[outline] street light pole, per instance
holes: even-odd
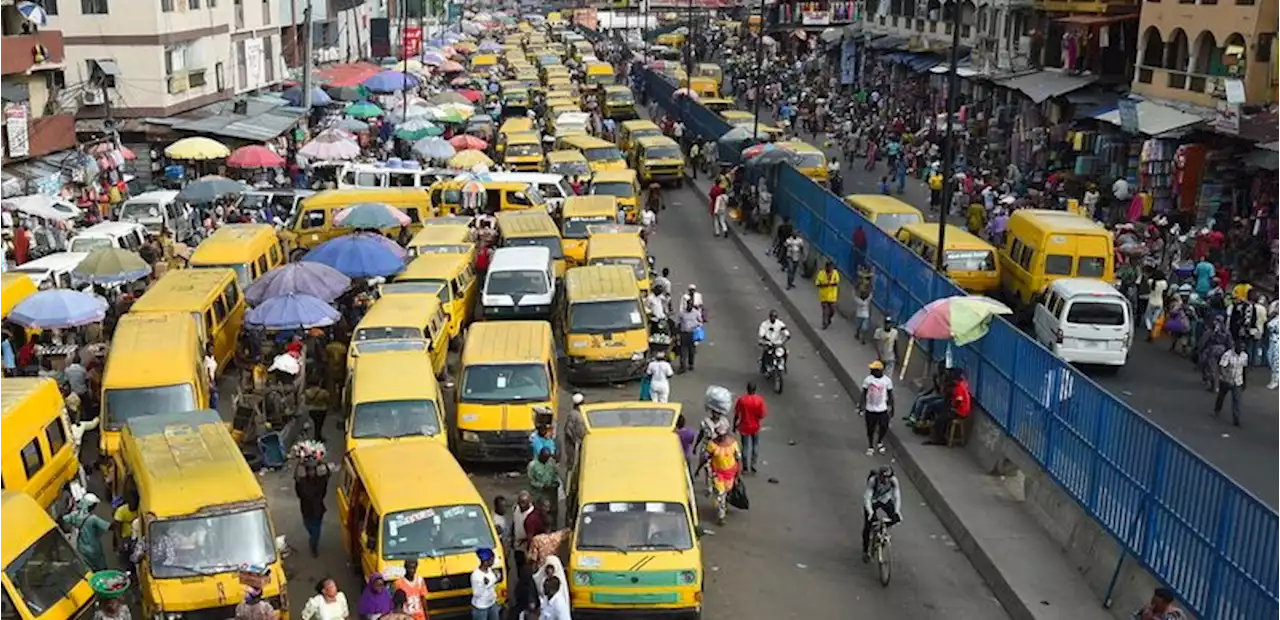
[[[754,74],[754,82],[753,122],[752,143],[758,142],[759,136],[759,116],[762,97],[762,85],[764,69],[763,64],[763,54],[766,19],[765,18],[765,0],[760,0],[759,6],[760,10],[760,25],[756,40],[757,47],[756,52]],[[750,30],[750,20],[748,14],[747,24]]]
[[[935,269],[940,272],[944,271],[945,242],[947,219],[952,206],[956,185],[954,165],[957,151],[953,126],[954,122],[952,117],[958,101],[959,80],[957,73],[958,69],[961,23],[961,8],[958,3],[952,2],[952,37],[947,84],[943,173],[943,196],[939,214],[937,250],[935,254]]]

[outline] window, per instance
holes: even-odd
[[[200,0],[188,0],[188,10],[200,10]]]
[[[216,8],[217,5],[216,0],[207,0],[206,3],[206,7],[211,9]]]
[[[263,53],[264,75],[266,82],[270,83],[275,81],[275,73],[276,63],[274,55],[273,37],[268,36],[263,38]],[[264,16],[268,14],[268,10],[266,2],[264,2]],[[265,22],[270,23],[269,17]]]
[[[365,523],[365,534],[367,538],[366,544],[371,542],[376,544],[380,524],[378,515],[370,508]]]
[[[222,324],[226,318],[228,313],[227,305],[223,297],[218,297],[213,303],[214,316],[216,324]]]
[[[160,0],[161,11],[166,13],[174,11],[174,0]]]
[[[1081,277],[1098,278],[1102,277],[1105,269],[1106,259],[1101,257],[1080,257],[1078,265],[1078,271],[1077,276]]]
[[[21,457],[25,473],[28,479],[32,478],[43,466],[45,461],[37,437],[21,449]]]
[[[64,88],[66,87],[65,76],[65,72],[60,69],[46,71],[46,86],[51,91]]]
[[[212,309],[205,312],[204,315],[206,338],[211,338],[214,331],[214,320]]]
[[[1072,272],[1073,262],[1073,257],[1066,255],[1047,255],[1045,259],[1045,275],[1052,275],[1069,276]]]
[[[227,302],[227,307],[234,309],[237,305],[239,301],[239,291],[235,284],[233,283],[228,285],[224,292],[224,296]]]
[[[325,212],[321,210],[309,210],[304,213],[301,222],[301,228],[319,228],[325,226]]]
[[[45,9],[46,14],[52,16],[58,16],[58,7],[57,0],[44,0],[43,5]]]
[[[258,274],[260,275],[264,273],[269,269],[267,259],[265,255],[258,258],[256,264],[257,264]]]
[[[109,13],[108,6],[108,0],[81,0],[81,5],[82,13],[86,15],[105,15]]]
[[[197,70],[193,70],[189,72],[188,77],[189,87],[193,88],[200,87],[207,85],[206,74],[205,70],[201,69]]]
[[[281,260],[281,253],[278,244],[273,244],[270,248],[270,259],[272,264],[278,264]]]
[[[271,25],[271,9],[269,0],[262,0],[261,4],[262,12],[262,21],[263,25]],[[267,46],[266,58],[270,59],[272,56],[270,52],[270,40],[269,36],[266,44]]]
[[[243,89],[247,88],[248,82],[248,78],[246,52],[246,45],[244,39],[236,42],[235,52],[236,74],[236,84],[238,89]],[[238,13],[237,22],[237,28],[243,28],[242,19]],[[242,11],[242,8],[237,0],[237,11]]]
[[[67,442],[67,438],[66,431],[62,424],[62,420],[60,417],[50,422],[46,429],[46,436],[49,446],[50,455],[56,454]]]

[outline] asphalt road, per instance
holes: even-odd
[[[763,464],[759,476],[748,480],[753,508],[747,512],[732,511],[724,527],[713,526],[713,509],[699,492],[704,521],[711,530],[702,538],[707,582],[706,619],[746,618],[871,617],[993,619],[1007,616],[914,488],[904,488],[904,522],[894,530],[895,577],[888,589],[880,586],[871,567],[859,561],[861,497],[866,473],[889,459],[865,457],[862,425],[832,374],[815,353],[796,345],[785,395],[765,395],[771,411],[761,438]],[[728,240],[713,239],[704,201],[689,189],[671,192],[653,247],[659,265],[671,267],[676,286],[696,283],[705,296],[711,318],[708,341],[700,347],[696,372],[674,378],[672,400],[682,401],[692,424],[701,416],[703,393],[709,384],[723,384],[738,393],[755,377],[755,330],[772,304],[769,294]],[[263,476],[277,530],[298,550],[287,562],[291,570],[290,598],[300,605],[320,576],[335,575],[352,602],[359,586],[340,549],[336,507],[329,512],[319,560],[310,559],[289,477],[284,473]],[[500,492],[510,496],[519,488],[521,479],[488,469],[472,476],[486,498]],[[639,384],[584,389],[588,401],[635,399]]]

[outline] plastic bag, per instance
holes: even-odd
[[[696,327],[692,335],[692,339],[694,343],[699,343],[705,340],[705,330],[703,326],[699,325],[700,326]]]
[[[707,388],[704,399],[706,408],[720,413],[728,416],[733,406],[733,398],[732,394],[728,389],[721,386],[713,385]]]
[[[750,503],[744,481],[740,476],[729,492],[726,499],[729,505],[741,510],[749,510]]]

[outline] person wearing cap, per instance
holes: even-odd
[[[883,442],[888,430],[889,421],[893,414],[894,404],[892,379],[885,374],[885,364],[877,359],[869,365],[870,374],[862,381],[862,391],[861,408],[865,421],[868,444],[866,455],[871,456],[878,452],[884,455],[885,449]]]
[[[695,284],[690,283],[687,288],[687,292],[682,295],[679,306],[683,307],[692,302],[693,307],[699,311],[705,322],[705,309],[703,297],[697,289]]]
[[[587,429],[584,415],[580,409],[585,399],[582,393],[574,393],[572,397],[572,407],[564,422],[561,453],[566,472],[575,472],[578,456],[578,449],[587,433]]]
[[[471,572],[470,581],[472,592],[471,604],[473,620],[498,620],[501,616],[501,610],[497,600],[497,585],[499,581],[499,577],[494,569],[495,557],[493,550],[486,548],[478,548],[475,552],[479,560],[479,566]]]

